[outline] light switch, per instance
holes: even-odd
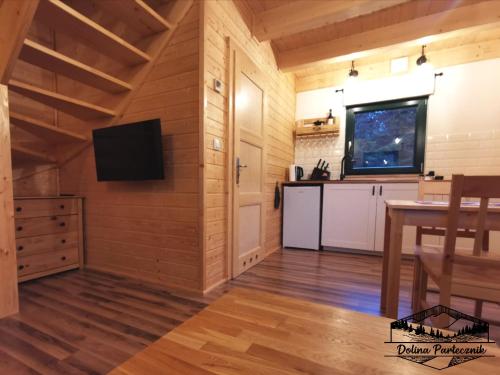
[[[214,137],[213,140],[213,149],[219,151],[221,150],[221,140],[218,138]]]

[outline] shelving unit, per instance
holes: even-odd
[[[328,125],[324,124],[326,120],[325,118],[313,118],[311,119],[305,119],[297,121],[296,124],[295,136],[298,137],[321,136],[328,136],[326,135],[335,136],[339,136],[339,126],[337,122],[337,118],[334,118],[334,125]],[[316,125],[313,123],[318,122],[323,122],[322,125]]]
[[[12,148],[12,158],[14,162],[32,162],[46,164],[51,164],[56,163],[56,159],[53,157],[41,152],[35,151],[31,149],[17,145],[12,145],[11,150]]]

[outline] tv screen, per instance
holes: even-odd
[[[145,121],[93,130],[93,140],[98,181],[152,180],[164,178],[163,156],[161,132],[161,123],[159,119]]]

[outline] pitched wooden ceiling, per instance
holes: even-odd
[[[259,41],[271,41],[279,69],[296,72],[322,64],[343,62],[372,55],[386,53],[396,46],[417,46],[427,43],[450,38],[455,38],[464,33],[470,33],[497,26],[500,21],[500,1],[496,0],[235,0],[250,29]]]

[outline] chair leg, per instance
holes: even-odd
[[[479,300],[475,300],[475,309],[474,316],[478,318],[481,318],[483,307],[483,301]]]
[[[439,284],[439,304],[447,307],[451,307],[451,277],[449,276],[442,275],[442,278]],[[449,326],[449,316],[439,316],[437,321],[437,325],[442,328]]]

